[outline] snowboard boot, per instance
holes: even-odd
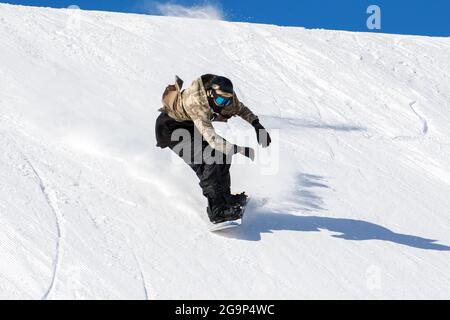
[[[240,197],[231,197],[230,193],[229,184],[226,180],[223,185],[217,184],[208,186],[203,188],[203,194],[207,197],[208,201],[208,206],[207,210],[208,216],[210,220],[213,224],[221,223],[227,221],[231,221],[240,219],[243,215],[242,207],[240,203],[236,203],[237,200],[242,200],[242,196]]]
[[[208,217],[213,224],[216,224],[228,221],[233,221],[242,218],[242,210],[243,209],[238,206],[223,205],[221,206],[212,206],[214,207],[208,206],[207,209]]]
[[[243,192],[239,194],[228,194],[226,197],[226,202],[231,206],[238,206],[243,207],[246,205],[248,197],[245,193],[246,192]]]

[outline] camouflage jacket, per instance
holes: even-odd
[[[215,113],[209,105],[206,91],[203,84],[202,77],[195,79],[189,88],[182,90],[183,82],[180,78],[176,76],[176,83],[167,87],[163,95],[163,106],[159,111],[164,112],[177,121],[193,121],[196,127],[211,147],[223,153],[228,154],[234,146],[217,134],[214,129],[211,121],[218,121],[225,122],[233,116],[239,116],[250,123],[259,118],[251,112],[251,110],[238,100],[234,93],[233,104],[223,108],[220,114]]]

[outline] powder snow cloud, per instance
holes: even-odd
[[[166,16],[171,16],[193,18],[197,19],[218,20],[225,20],[225,14],[222,9],[218,5],[212,4],[207,3],[202,5],[186,6],[170,2],[166,3],[154,3],[152,6],[157,13]]]

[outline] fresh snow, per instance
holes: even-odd
[[[395,298],[450,298],[450,38],[442,38],[331,31],[190,19],[24,7],[0,4],[0,299],[226,299]],[[203,197],[194,174],[185,164],[174,161],[170,151],[155,148],[154,125],[163,89],[178,75],[188,84],[203,73],[223,74],[233,79],[240,97],[272,132],[274,142],[268,150],[259,149],[255,164],[237,155],[232,170],[233,192],[247,191],[252,197],[243,226],[220,233],[209,233]],[[253,129],[239,118],[215,127],[231,141],[257,147]]]

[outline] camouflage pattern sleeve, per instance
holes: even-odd
[[[237,106],[237,112],[236,114],[246,121],[251,124],[253,121],[258,119],[258,117],[246,106],[241,102],[239,100],[235,94],[235,99]]]
[[[214,128],[210,120],[202,118],[193,119],[194,124],[201,134],[211,147],[220,152],[224,154],[229,154],[233,149],[234,145],[230,143],[223,138],[215,132]]]

